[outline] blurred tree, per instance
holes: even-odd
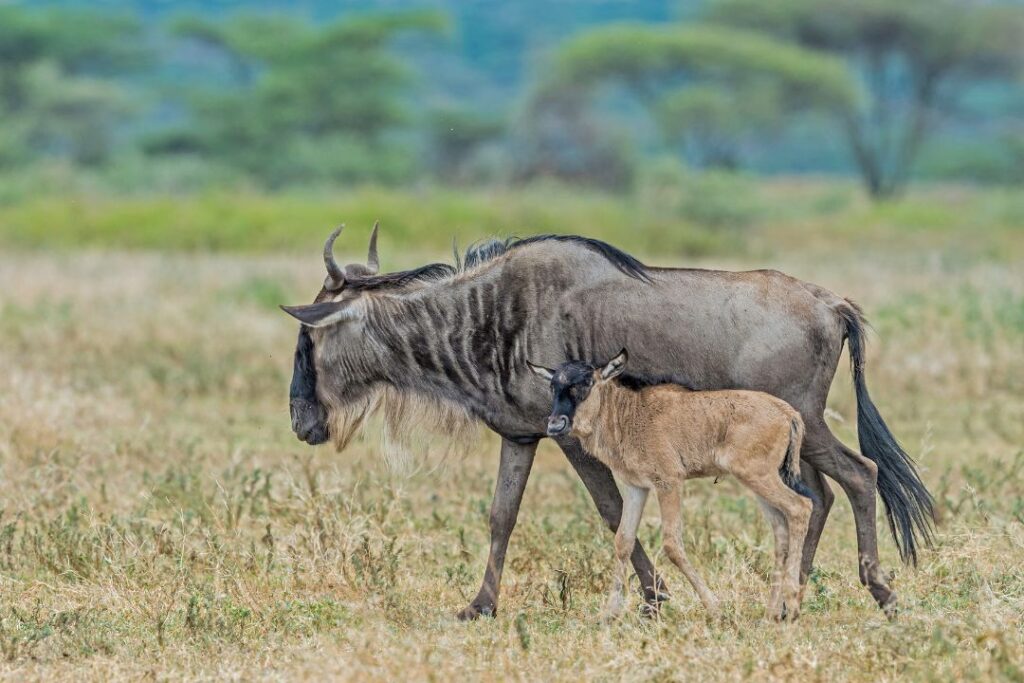
[[[843,58],[869,96],[837,110],[853,154],[871,196],[882,198],[898,194],[905,185],[935,113],[949,106],[967,84],[1003,77],[1020,68],[1024,54],[1024,7],[949,0],[772,0],[717,0],[710,8],[709,17],[712,21],[757,31],[804,46],[809,49]]]
[[[115,129],[131,110],[122,87],[111,79],[147,64],[149,55],[140,42],[139,27],[134,21],[120,17],[75,10],[29,10],[19,6],[0,6],[0,119],[3,131],[0,135],[0,166],[22,163],[41,156],[58,156],[86,164],[96,164],[106,160],[113,146]]]
[[[606,125],[589,111],[583,98],[573,96],[553,97],[549,96],[533,100],[525,115],[520,118],[514,130],[514,180],[521,182],[542,178],[553,178],[596,186],[611,190],[622,190],[632,186],[637,170],[633,147],[621,128]]]
[[[711,166],[733,166],[740,162],[738,150],[742,135],[795,109],[822,108],[839,111],[854,106],[857,93],[841,61],[749,32],[719,27],[676,27],[623,24],[588,31],[560,46],[551,69],[533,93],[527,109],[527,118],[539,121],[559,116],[567,120],[563,128],[578,140],[588,131],[586,102],[603,86],[618,84],[638,96],[653,113],[667,139],[690,148],[691,158]],[[544,147],[550,166],[551,147]]]
[[[684,157],[701,167],[734,170],[742,165],[742,148],[748,139],[780,125],[784,118],[785,107],[779,100],[779,89],[768,83],[761,83],[754,87],[728,88],[712,85],[693,85],[667,95],[656,104],[655,116],[664,137],[669,141],[682,146]]]
[[[234,84],[217,92],[195,93],[192,98],[195,122],[185,131],[173,131],[149,142],[148,149],[154,152],[194,151],[223,161],[273,185],[306,180],[349,181],[359,179],[395,181],[408,175],[415,155],[389,136],[409,121],[408,104],[404,99],[411,78],[406,68],[389,50],[396,35],[407,32],[437,34],[447,27],[442,16],[432,12],[410,12],[397,14],[360,16],[317,27],[280,16],[243,16],[219,25],[192,18],[176,22],[174,33],[222,52],[230,62]]]
[[[474,180],[469,177],[474,156],[487,144],[497,141],[505,132],[504,122],[498,117],[464,109],[452,108],[444,108],[434,112],[428,121],[430,142],[430,166],[442,180],[464,182]]]

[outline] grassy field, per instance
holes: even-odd
[[[751,191],[764,215],[740,230],[722,230],[645,202],[532,191],[522,195],[364,191],[335,199],[242,196],[33,201],[0,206],[0,578],[0,675],[10,680],[286,678],[608,680],[1024,680],[1024,203],[1009,193],[941,187],[917,192],[903,203],[871,207],[842,185],[775,183]],[[937,543],[916,569],[900,567],[891,540],[882,538],[883,563],[895,572],[903,613],[889,624],[858,582],[852,515],[840,491],[824,537],[800,622],[779,626],[763,620],[772,539],[755,505],[733,482],[694,482],[686,502],[687,549],[725,604],[725,618],[709,621],[679,573],[666,569],[674,597],[656,622],[633,616],[608,627],[596,622],[612,568],[611,538],[560,453],[543,444],[512,541],[498,618],[464,625],[453,618],[479,587],[487,545],[487,513],[497,465],[497,441],[487,434],[465,455],[426,455],[410,471],[390,472],[373,429],[343,454],[299,444],[289,431],[286,397],[296,327],[275,305],[308,301],[323,276],[316,252],[326,226],[345,219],[353,231],[339,240],[339,255],[361,256],[370,218],[383,217],[382,264],[388,269],[442,256],[453,234],[466,241],[495,232],[579,231],[606,237],[655,263],[779,268],[857,299],[875,324],[867,369],[873,396],[896,433],[917,459],[942,513]],[[840,437],[854,445],[854,401],[844,365],[832,390],[829,418]],[[658,535],[655,505],[640,532],[649,547]]]
[[[552,186],[486,190],[440,189],[396,190],[367,187],[328,193],[318,191],[269,194],[250,189],[214,190],[203,194],[116,196],[82,189],[4,201],[0,193],[0,247],[23,249],[111,248],[260,253],[271,252],[316,253],[330,229],[342,221],[364,236],[375,219],[383,222],[382,249],[400,257],[418,257],[421,253],[450,254],[453,237],[463,245],[486,236],[576,232],[611,241],[646,255],[701,257],[742,254],[773,258],[783,248],[838,247],[873,250],[894,244],[907,248],[938,248],[994,259],[1021,254],[1020,228],[1024,223],[1024,193],[1010,189],[978,191],[952,185],[919,189],[905,202],[870,204],[855,184],[832,181],[784,180],[756,183],[741,176],[711,176],[712,180],[687,181],[684,190],[648,182],[631,195],[614,196]]]

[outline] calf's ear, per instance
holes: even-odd
[[[545,367],[536,365],[527,360],[527,365],[534,374],[546,381],[550,382],[554,375],[554,371]]]
[[[601,379],[606,380],[616,377],[623,371],[628,360],[628,352],[624,347],[619,353],[607,363],[601,371]]]
[[[360,312],[347,303],[329,301],[309,305],[291,306],[282,305],[281,309],[298,320],[304,325],[313,328],[329,326],[336,323],[355,320],[361,317]]]

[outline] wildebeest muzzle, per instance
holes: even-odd
[[[319,402],[311,402],[307,400],[293,398],[290,402],[291,425],[293,431],[299,439],[311,445],[318,445],[328,441],[329,435],[326,423],[326,411]]]
[[[550,437],[560,436],[569,432],[571,428],[571,423],[569,419],[566,415],[553,415],[548,418],[546,433]]]

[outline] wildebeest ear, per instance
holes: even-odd
[[[601,371],[601,379],[607,380],[619,375],[623,370],[628,360],[628,352],[624,347]]]
[[[361,317],[360,313],[349,304],[341,302],[322,302],[317,304],[294,306],[281,306],[281,309],[298,320],[304,325],[311,327],[322,327],[345,321],[355,320]]]
[[[554,371],[545,367],[536,365],[527,360],[527,365],[534,374],[546,381],[550,382],[554,376]]]

